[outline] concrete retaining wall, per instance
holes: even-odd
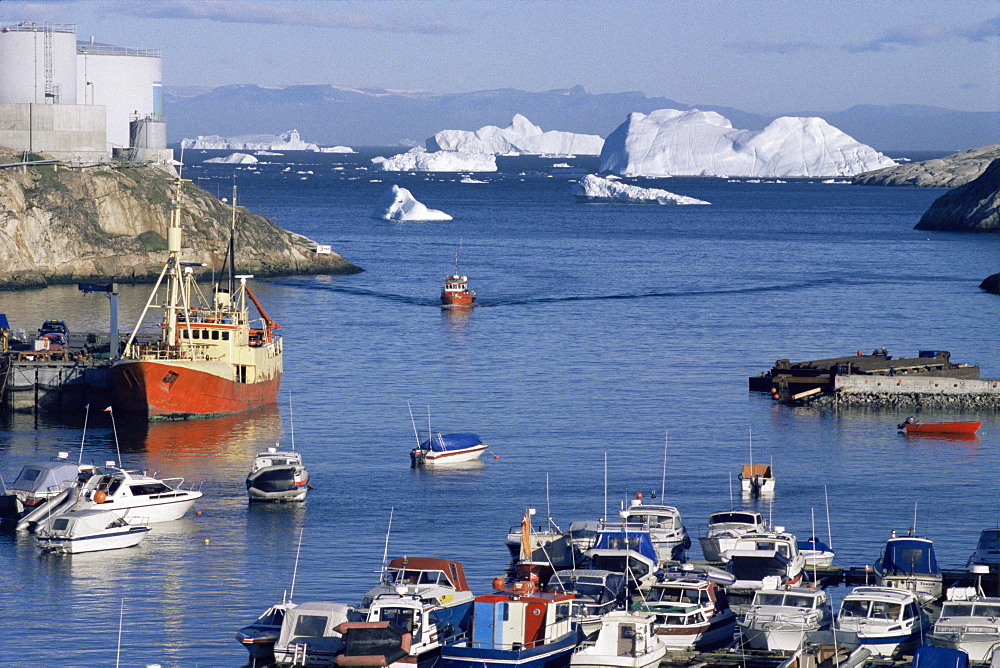
[[[91,161],[105,160],[110,157],[106,149],[105,130],[106,120],[104,107],[89,105],[62,105],[23,103],[0,103],[0,146],[16,150],[47,154],[57,159]]]
[[[1000,379],[971,379],[918,376],[911,377],[850,375],[836,377],[834,387],[836,404],[851,406],[886,406],[965,407],[983,408],[1000,410]]]

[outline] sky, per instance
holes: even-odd
[[[246,83],[274,86],[313,82],[347,87],[456,93],[501,88],[543,91],[581,85],[593,93],[636,91],[689,104],[728,106],[765,114],[836,111],[860,104],[922,104],[966,111],[1000,111],[1000,4],[995,0],[477,0],[0,0],[0,22],[32,21],[76,24],[79,39],[162,51],[165,86],[215,86]]]

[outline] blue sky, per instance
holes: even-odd
[[[76,23],[81,40],[93,35],[98,42],[163,50],[165,85],[191,85],[327,83],[346,87],[418,90],[447,93],[507,87],[537,91],[581,85],[595,93],[637,91],[690,104],[726,105],[757,112],[836,111],[858,104],[923,104],[973,111],[1000,111],[1000,4],[993,0],[641,0],[594,1],[496,0],[301,0],[60,0],[27,2],[0,1],[0,22],[27,20]]]

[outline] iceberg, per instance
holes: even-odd
[[[580,180],[573,188],[573,193],[580,201],[593,202],[606,202],[675,205],[710,204],[710,202],[690,197],[675,194],[665,190],[653,188],[647,188],[631,185],[590,174]]]
[[[341,146],[337,146],[327,147],[321,147],[317,150],[322,153],[338,153],[351,154],[356,153],[356,150],[350,147],[346,146]]]
[[[404,153],[388,158],[379,156],[371,160],[373,167],[378,170],[385,171],[459,172],[493,172],[497,171],[495,156],[481,153],[475,153],[460,151],[445,151],[427,152],[423,147],[416,147]]]
[[[649,114],[634,113],[607,138],[601,156],[600,171],[627,176],[666,176],[673,175],[771,177],[825,177],[848,176],[895,164],[893,160],[854,139],[818,117],[780,117],[759,131],[734,129],[728,119],[713,111],[660,109]]]
[[[533,124],[523,115],[515,114],[509,127],[485,126],[476,131],[442,130],[426,140],[427,151],[463,151],[499,155],[533,154],[542,155],[566,155],[575,154],[600,155],[604,142],[600,136],[558,131],[543,132],[540,127]]]
[[[452,221],[453,217],[441,211],[429,208],[415,199],[408,189],[393,185],[379,200],[372,214],[373,217],[390,221]]]
[[[252,155],[244,153],[236,152],[224,157],[219,157],[208,159],[203,162],[208,163],[241,164],[256,164],[259,162],[257,158]]]
[[[217,135],[199,136],[195,139],[182,139],[181,147],[187,149],[196,149],[272,151],[290,150],[309,151],[319,151],[318,145],[302,141],[298,131],[294,129],[279,135],[262,134],[256,135],[246,135],[226,138]]]

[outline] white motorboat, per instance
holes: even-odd
[[[274,646],[280,636],[282,624],[286,613],[297,606],[290,601],[283,601],[270,607],[252,623],[236,631],[235,639],[247,649],[254,665],[258,662],[273,663],[274,659]]]
[[[585,642],[579,646],[571,656],[570,665],[582,668],[652,668],[659,665],[667,649],[661,637],[654,633],[652,628],[654,617],[648,614],[613,611],[602,616],[600,628],[593,642]]]
[[[836,631],[856,634],[860,645],[869,649],[875,655],[886,658],[895,658],[922,643],[928,620],[915,593],[909,590],[884,587],[861,586],[855,588],[844,597],[835,622]]]
[[[686,551],[691,545],[691,540],[683,524],[680,513],[675,507],[666,505],[645,504],[640,493],[629,506],[619,513],[625,527],[647,530],[656,549],[660,565],[673,561],[685,561]]]
[[[978,564],[987,565],[993,571],[997,571],[1000,566],[1000,528],[994,528],[990,529],[984,529],[981,533],[977,545],[968,562],[969,565]]]
[[[646,594],[643,601],[634,605],[637,610],[655,615],[654,629],[670,650],[706,650],[718,648],[732,643],[737,622],[736,616],[731,608],[724,588],[705,577],[694,577],[689,575],[668,576],[655,583]]]
[[[658,555],[649,531],[644,529],[631,528],[621,524],[603,524],[593,547],[583,552],[591,569],[612,571],[626,574],[626,584],[632,591],[645,590],[656,581],[656,572],[659,566]]]
[[[873,568],[877,578],[877,585],[913,591],[922,604],[930,603],[942,597],[943,583],[943,574],[937,562],[932,540],[926,538],[913,536],[898,537],[894,530],[887,542],[882,556],[875,563]]]
[[[780,586],[792,586],[801,582],[803,576],[804,560],[798,550],[796,537],[792,534],[785,532],[783,527],[775,527],[774,531],[745,534],[738,539],[733,549],[726,552],[723,557],[728,560],[727,569],[737,578],[731,588],[737,590],[754,590],[762,588],[764,579],[769,576],[778,576]]]
[[[303,465],[300,453],[296,451],[283,451],[271,446],[266,452],[259,453],[255,458],[246,480],[248,494],[251,501],[304,501],[309,488],[309,473]]]
[[[741,490],[743,494],[751,496],[766,496],[773,495],[775,490],[776,480],[771,465],[759,464],[751,464],[742,465],[742,467],[739,478],[741,486]]]
[[[35,535],[39,547],[45,552],[73,554],[132,547],[138,544],[150,530],[149,526],[136,520],[129,524],[118,512],[98,509],[72,511],[71,512],[49,518],[39,523]]]
[[[741,633],[751,649],[793,652],[802,647],[820,632],[830,628],[833,618],[828,597],[824,590],[807,587],[772,588],[768,587],[756,591],[751,605],[739,623]]]
[[[808,569],[814,567],[831,567],[836,554],[828,544],[813,537],[807,540],[799,540],[798,545],[799,553],[803,556],[805,568]]]
[[[432,438],[422,442],[410,452],[412,468],[443,466],[472,461],[479,458],[482,453],[489,447],[477,435],[465,433],[443,434],[438,432]]]
[[[331,666],[330,659],[343,651],[345,646],[341,625],[359,619],[356,609],[349,605],[339,603],[317,602],[305,602],[285,611],[278,636],[272,648],[276,665],[283,666]]]
[[[972,663],[990,663],[994,652],[1000,647],[1000,598],[983,596],[971,587],[947,589],[947,600],[943,603],[940,615],[928,637],[932,645],[965,651]]]
[[[724,561],[724,553],[735,548],[738,538],[747,533],[766,531],[766,524],[761,514],[756,511],[741,510],[737,511],[725,511],[712,513],[709,517],[706,535],[699,539],[704,557],[707,561],[716,563]]]

